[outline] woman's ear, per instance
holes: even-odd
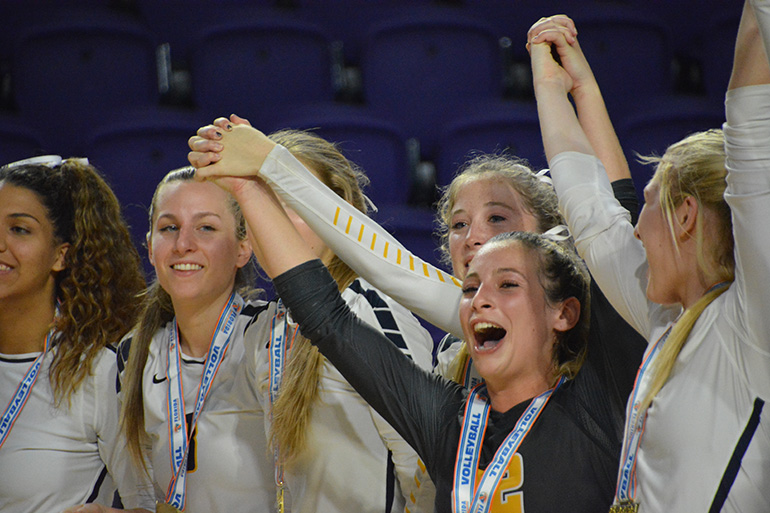
[[[148,252],[148,259],[150,263],[154,268],[155,266],[153,251],[152,246],[151,232],[147,232],[146,236],[145,237],[146,241],[146,245]]]
[[[677,208],[675,213],[677,222],[676,232],[680,242],[695,237],[696,223],[699,207],[696,199],[692,196],[686,196]]]
[[[238,255],[236,263],[237,267],[240,268],[244,267],[249,261],[253,253],[251,244],[248,239],[244,239],[239,241],[238,250]]]
[[[65,258],[70,245],[69,243],[64,243],[57,247],[57,252],[56,257],[53,263],[51,270],[55,272],[59,272],[65,269],[66,265]]]
[[[570,297],[563,301],[557,312],[557,316],[554,325],[554,329],[561,332],[567,331],[573,328],[577,323],[580,317],[581,305],[578,299],[574,297]]]

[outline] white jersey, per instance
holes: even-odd
[[[709,511],[710,504],[724,501],[723,512],[770,512],[770,421],[765,403],[770,397],[770,288],[766,282],[770,272],[770,234],[768,222],[770,206],[770,85],[734,89],[727,94],[727,122],[725,126],[728,178],[725,197],[732,210],[736,260],[735,283],[702,312],[677,360],[670,376],[649,409],[636,464],[637,482],[636,499],[640,504],[639,512],[682,511]],[[552,158],[550,164],[553,180],[577,247],[602,290],[619,313],[651,342],[656,342],[672,324],[682,309],[662,307],[646,300],[646,263],[644,249],[635,237],[625,211],[616,203],[601,163],[592,156],[567,151]],[[644,397],[650,380],[641,380],[637,396]]]
[[[191,438],[187,467],[185,513],[227,511],[269,511],[275,501],[273,486],[273,466],[263,434],[264,413],[258,402],[255,378],[256,356],[259,351],[259,320],[261,315],[269,316],[274,305],[259,301],[246,303],[238,317],[226,352],[210,389]],[[168,325],[158,331],[151,342],[143,376],[145,428],[151,444],[149,463],[152,469],[156,500],[164,502],[173,475],[170,454],[167,402],[169,383],[167,376],[167,365],[169,350]],[[206,358],[192,358],[181,353],[181,367],[185,412],[189,429]],[[126,360],[129,345],[127,338],[121,347],[121,359]]]
[[[268,389],[270,322],[276,313],[277,303],[248,302],[239,316],[228,348],[199,417],[193,436],[188,467],[185,513],[217,511],[275,511],[276,497],[273,454],[268,447],[269,411]],[[299,459],[296,466],[285,470],[287,511],[352,511],[393,512],[404,508],[404,493],[409,495],[416,454],[353,390],[330,364],[326,363],[322,372],[320,401],[314,405],[308,436],[308,452]],[[167,400],[168,388],[167,371],[168,339],[166,326],[153,337],[144,373],[145,428],[151,439],[150,463],[153,471],[156,500],[164,501],[172,475],[169,447]],[[411,314],[361,281],[357,281],[343,293],[369,323],[385,332],[421,365],[429,368],[432,343],[429,335]],[[182,354],[181,367],[188,424],[196,400],[205,358],[192,358]],[[395,476],[404,484],[399,488],[393,485]]]
[[[118,432],[118,408],[116,390],[116,366],[115,351],[111,348],[104,348],[93,362],[92,371],[72,395],[70,404],[55,405],[48,375],[55,347],[44,358],[36,381],[25,405],[0,451],[0,511],[7,513],[59,512],[69,507],[90,501],[110,505],[118,482],[125,506],[131,508],[140,507],[155,509],[148,482],[143,484],[115,442]],[[0,355],[0,409],[4,410],[38,353],[17,355]]]
[[[402,512],[413,492],[413,478],[417,455],[384,419],[371,408],[329,362],[325,361],[319,380],[320,396],[312,411],[307,438],[306,451],[300,455],[295,463],[284,470],[287,510],[294,513],[327,512]],[[382,332],[420,367],[429,370],[431,363],[432,339],[412,314],[359,278],[341,294],[360,319]],[[269,348],[262,343],[257,365],[260,397],[265,409],[269,409]],[[270,433],[269,416],[266,416],[265,432]],[[270,335],[266,329],[263,340],[269,340]]]

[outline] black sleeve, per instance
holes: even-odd
[[[631,223],[635,226],[638,218],[639,204],[635,187],[631,178],[615,180],[611,183],[615,197],[619,202],[631,215]]]
[[[300,326],[301,331],[341,373],[363,398],[369,404],[392,425],[417,452],[429,468],[436,462],[436,453],[447,423],[455,422],[465,396],[463,387],[420,369],[380,332],[358,319],[350,310],[338,292],[337,285],[319,259],[300,265],[275,278],[274,285],[278,294]]]

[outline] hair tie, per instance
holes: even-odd
[[[556,225],[542,234],[543,237],[555,242],[562,242],[569,239],[570,235],[568,227],[564,225]]]
[[[9,169],[29,165],[42,165],[51,168],[59,166],[64,160],[60,155],[44,155],[42,156],[33,157],[13,162],[2,167]],[[78,163],[84,165],[89,165],[89,162],[87,158],[70,158],[65,160],[68,162]]]
[[[550,170],[549,168],[545,168],[535,173],[536,178],[540,181],[548,184],[552,186],[553,185],[551,177],[547,174],[551,171]]]

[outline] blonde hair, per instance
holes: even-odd
[[[697,271],[713,283],[733,281],[735,264],[731,212],[724,198],[727,172],[725,166],[724,136],[721,130],[714,129],[693,134],[670,146],[662,157],[641,157],[642,162],[658,164],[650,183],[658,184],[660,204],[676,248],[675,228],[677,221],[674,210],[688,197],[692,197],[698,205],[695,236],[698,265]],[[684,346],[695,323],[708,305],[729,287],[720,287],[705,294],[693,305],[685,310],[672,329],[651,370],[653,375],[651,388],[641,402],[643,408],[648,407],[667,380],[678,356]],[[706,209],[715,214],[715,240],[707,242],[704,213]]]
[[[297,335],[292,347],[284,372],[279,395],[273,406],[270,439],[273,446],[278,448],[283,464],[291,464],[306,448],[306,435],[313,407],[319,396],[318,384],[325,359],[316,348],[304,337]],[[320,180],[342,198],[363,213],[367,213],[366,202],[362,189],[369,181],[360,169],[346,158],[334,144],[308,131],[292,130],[283,130],[269,135],[271,140],[287,148],[291,153],[319,176]],[[358,276],[336,254],[327,266],[340,291],[345,290]]]
[[[166,324],[172,321],[175,315],[171,298],[155,278],[141,296],[141,310],[132,338],[123,341],[119,350],[119,358],[127,359],[126,367],[121,379],[121,384],[123,397],[120,416],[122,428],[126,436],[128,451],[135,465],[146,468],[142,447],[147,441],[144,420],[143,376],[151,342],[156,333]],[[195,169],[189,166],[169,172],[156,187],[149,210],[149,237],[151,233],[159,194],[164,185],[174,182],[194,180]],[[234,289],[244,297],[254,296],[258,291],[252,286],[256,281],[256,266],[251,260],[247,265],[236,270]],[[247,236],[246,224],[237,201],[229,195],[228,206],[235,220],[237,240],[245,240]]]

